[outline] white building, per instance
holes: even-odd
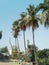
[[[9,55],[12,55],[12,49],[8,49]]]

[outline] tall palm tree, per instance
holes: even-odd
[[[39,6],[35,9],[39,11],[40,10],[42,10],[41,21],[42,25],[43,23],[45,27],[49,27],[49,0],[44,0],[44,2],[39,4]]]
[[[20,30],[19,21],[17,20],[15,21],[14,21],[13,25],[13,29],[15,41],[15,46],[16,48],[18,44],[18,49],[19,51],[19,46],[18,37]],[[17,39],[17,43],[16,45],[16,41]]]
[[[2,31],[0,31],[0,40],[2,37]]]
[[[25,25],[27,18],[26,20],[26,15],[28,15],[24,12],[22,12],[20,22],[20,27],[22,31],[23,29],[23,33],[24,41],[25,52],[26,54],[26,46],[25,39],[25,35],[26,25]]]
[[[41,15],[40,18],[42,26],[43,24],[47,29],[49,27],[49,11],[47,12],[48,11],[44,11]]]
[[[39,27],[38,22],[38,17],[36,15],[37,12],[35,7],[33,6],[35,5],[31,6],[33,5],[29,5],[29,8],[27,8],[29,18],[28,16],[28,22],[25,24],[28,26],[32,26],[32,30],[33,38],[33,45],[35,46],[34,34],[35,29]],[[36,62],[36,57],[33,63],[33,65],[34,65],[34,62]],[[34,48],[34,57],[35,55],[35,47]]]
[[[48,9],[49,9],[49,0],[44,0],[42,4],[41,2],[38,6],[37,4],[36,10],[38,10],[38,11],[42,9],[42,11],[44,11]]]

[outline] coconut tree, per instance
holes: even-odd
[[[25,37],[26,26],[25,23],[27,22],[26,15],[28,15],[24,12],[21,12],[23,13],[19,15],[21,15],[21,19],[19,20],[20,22],[20,27],[22,31],[23,29],[23,34],[24,42],[25,52],[26,54],[26,48]]]
[[[39,6],[35,9],[39,11],[40,10],[42,10],[41,21],[42,25],[43,23],[45,27],[49,27],[49,0],[44,0],[44,2],[39,4]]]
[[[37,30],[35,29],[39,27],[38,22],[39,19],[38,18],[36,14],[37,12],[35,6],[34,8],[34,4],[33,6],[31,5],[30,4],[28,9],[27,7],[28,15],[28,23],[27,21],[26,26],[29,26],[27,27],[32,26],[32,30],[33,38],[33,45],[35,46],[34,33],[35,30]],[[34,65],[34,64],[36,61],[35,48],[34,46],[34,58],[35,56],[33,63],[33,65]]]
[[[13,27],[13,33],[15,40],[15,49],[17,46],[18,44],[18,49],[19,51],[19,46],[18,37],[20,30],[19,21],[17,19],[15,22],[14,20]],[[16,41],[17,39],[17,43],[16,45]]]
[[[44,11],[48,9],[49,9],[49,0],[44,0],[42,4],[41,2],[38,6],[37,4],[36,10],[38,10],[38,11],[42,9],[42,11]]]
[[[48,11],[44,11],[41,15],[40,18],[42,26],[43,24],[47,29],[49,27],[49,11],[47,12]]]
[[[2,31],[0,31],[0,40],[2,37]]]

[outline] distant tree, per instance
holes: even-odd
[[[0,40],[2,37],[2,31],[0,31]]]
[[[49,64],[49,49],[44,49],[40,50],[37,52],[38,62],[40,65],[42,62],[43,65],[48,64]]]
[[[17,47],[15,46],[13,46],[12,54],[12,58],[17,58]]]
[[[26,46],[25,37],[26,25],[27,20],[26,17],[27,14],[24,12],[22,12],[21,15],[20,24],[20,28],[23,32],[23,36],[24,42],[25,54],[26,52]]]
[[[31,26],[32,28],[33,42],[34,48],[32,51],[33,53],[32,54],[34,55],[31,56],[33,64],[33,65],[36,64],[34,65],[38,64],[36,62],[37,60],[36,59],[35,46],[35,38],[34,33],[35,31],[39,26],[38,22],[39,20],[36,14],[37,14],[37,11],[35,7],[34,8],[34,4],[33,6],[31,5],[30,4],[28,9],[27,7],[28,17],[28,21],[26,25],[29,27]],[[33,58],[34,58],[34,59],[33,60]]]
[[[39,50],[37,54],[39,58],[43,59],[44,58],[48,58],[49,54],[49,49],[42,49],[44,50]]]
[[[1,49],[2,54],[3,53],[7,53],[8,52],[8,48],[6,47],[2,48]]]
[[[19,44],[18,37],[20,30],[19,21],[17,19],[15,22],[14,20],[13,26],[13,30],[12,28],[13,32],[13,36],[15,39],[15,49],[17,47],[19,49],[17,50],[21,50],[19,48]],[[16,42],[17,39],[17,44]],[[16,46],[18,45],[18,47]]]

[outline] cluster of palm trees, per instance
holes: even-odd
[[[35,45],[34,34],[34,30],[35,32],[36,28],[40,27],[39,26],[40,21],[42,25],[43,24],[46,28],[47,27],[49,26],[49,0],[44,0],[44,2],[39,4],[37,7],[34,7],[34,5],[29,5],[29,7],[27,9],[27,13],[25,12],[23,12],[20,14],[21,18],[15,21],[14,21],[13,25],[13,29],[15,41],[15,47],[16,45],[16,40],[17,38],[17,43],[19,48],[18,36],[20,31],[22,30],[23,31],[24,41],[25,52],[26,54],[26,47],[25,38],[25,34],[26,28],[30,27],[31,26],[32,27],[33,39],[33,45]],[[37,13],[41,10],[43,12],[40,14]],[[35,47],[34,49],[34,55],[35,53]]]

